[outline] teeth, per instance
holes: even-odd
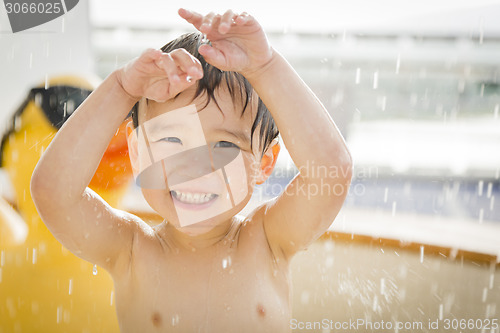
[[[216,194],[208,193],[188,193],[172,190],[173,193],[176,198],[180,201],[185,203],[194,204],[202,204],[207,202],[211,200],[217,196]]]

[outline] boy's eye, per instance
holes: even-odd
[[[225,141],[220,141],[216,143],[214,147],[217,148],[235,148],[239,149],[239,147],[231,142]]]
[[[177,143],[182,144],[182,142],[179,138],[175,137],[167,137],[163,138],[157,141],[162,141],[166,142]]]

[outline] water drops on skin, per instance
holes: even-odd
[[[223,259],[222,260],[222,268],[225,269],[231,266],[231,257],[229,256]]]
[[[179,316],[178,314],[174,314],[171,319],[171,325],[174,327],[178,325],[179,323]]]

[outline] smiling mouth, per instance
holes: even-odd
[[[173,190],[170,192],[173,198],[182,203],[192,205],[201,205],[206,204],[217,199],[218,195],[213,193],[200,193],[184,192]]]

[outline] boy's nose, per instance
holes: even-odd
[[[168,157],[151,165],[138,175],[136,181],[139,186],[143,188],[160,189],[166,188],[166,184],[170,187],[198,178],[202,177],[224,167],[236,158],[241,151],[238,149],[226,148],[214,149],[207,145],[203,145],[195,148],[184,151]]]

